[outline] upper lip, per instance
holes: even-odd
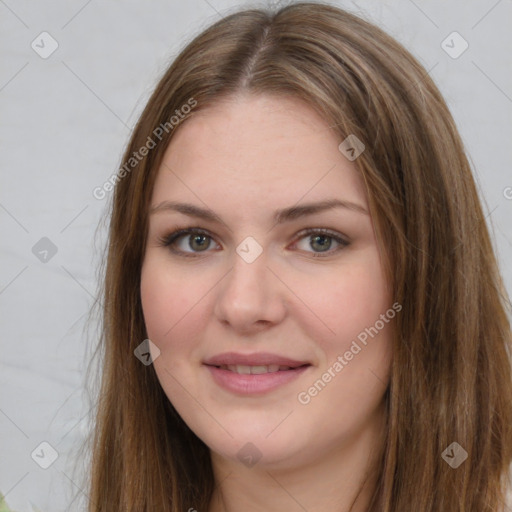
[[[286,357],[270,353],[262,353],[244,354],[232,352],[228,352],[216,355],[204,361],[204,364],[212,366],[231,365],[261,366],[276,365],[294,368],[301,366],[311,364],[306,361],[299,361]]]

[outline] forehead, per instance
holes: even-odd
[[[232,203],[244,208],[287,206],[297,203],[301,198],[308,201],[325,199],[326,195],[359,202],[366,207],[366,196],[361,178],[354,165],[341,154],[338,147],[342,139],[309,105],[294,97],[281,97],[245,95],[220,102],[215,105],[196,112],[186,120],[173,137],[167,149],[155,183],[152,204],[167,200],[188,198],[203,201],[211,208]]]

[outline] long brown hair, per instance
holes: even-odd
[[[178,127],[169,122],[175,112],[195,100],[193,112],[240,93],[290,95],[301,99],[319,112],[342,141],[352,133],[367,146],[355,163],[366,184],[370,208],[394,299],[404,307],[396,318],[391,381],[386,394],[387,434],[370,511],[395,512],[486,512],[503,511],[509,466],[512,460],[512,420],[511,333],[505,307],[507,299],[464,147],[446,104],[426,71],[404,48],[377,27],[338,8],[316,3],[294,3],[275,12],[254,9],[231,13],[204,31],[188,44],[161,78],[135,128],[123,159],[124,171],[117,174],[110,221],[108,253],[104,278],[103,330],[98,352],[102,354],[101,382],[94,433],[89,488],[89,512],[120,511],[182,512],[191,508],[207,510],[215,486],[208,447],[182,421],[162,390],[152,365],[145,366],[133,352],[147,336],[141,307],[140,278],[148,225],[148,207],[156,174],[167,146]],[[448,463],[455,441],[469,456],[457,469]],[[135,162],[130,160],[150,139],[157,143]]]

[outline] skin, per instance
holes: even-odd
[[[298,394],[309,389],[365,329],[373,325],[392,305],[381,262],[363,182],[353,163],[337,149],[342,140],[315,111],[297,98],[244,95],[230,98],[193,114],[180,126],[167,149],[156,180],[151,204],[153,208],[167,201],[178,201],[213,210],[224,222],[199,219],[166,208],[150,214],[148,240],[141,276],[141,295],[148,336],[161,352],[153,363],[162,388],[185,422],[210,447],[217,486],[209,512],[349,510],[365,477],[365,469],[382,443],[385,421],[383,397],[390,378],[392,323],[387,323],[306,405],[298,402]],[[228,351],[246,353],[269,352],[312,363],[305,373],[278,389],[255,396],[237,395],[218,386],[202,363],[206,358]],[[349,208],[334,208],[275,225],[272,215],[273,210],[334,198],[355,203],[366,211]],[[194,235],[185,235],[174,244],[175,253],[160,240],[179,228],[201,227],[212,236],[198,241]],[[253,237],[264,251],[250,264],[235,251],[247,236]],[[262,456],[251,468],[240,461],[236,453],[250,441]],[[350,242],[346,246],[314,234],[300,234],[306,228],[326,228]],[[375,480],[370,477],[351,511],[365,512]]]

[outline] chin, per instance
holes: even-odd
[[[279,436],[276,431],[266,437],[272,428],[266,429],[267,434],[263,435],[254,432],[254,426],[246,429],[231,430],[232,438],[227,435],[221,440],[217,439],[202,439],[212,452],[212,456],[222,459],[228,459],[250,468],[255,467],[268,470],[282,470],[292,468],[305,461],[308,455],[304,448],[306,446],[312,446],[310,442],[298,440],[294,433],[283,430]]]

